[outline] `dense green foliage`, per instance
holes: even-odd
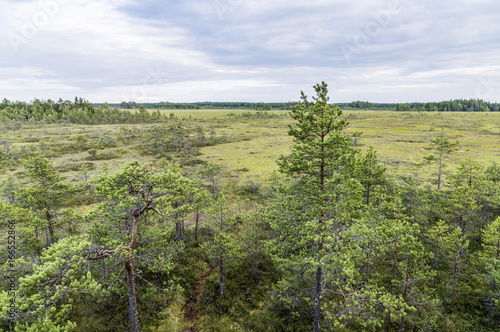
[[[419,111],[442,112],[485,112],[489,111],[496,112],[500,111],[500,104],[487,102],[479,99],[471,99],[467,100],[461,99],[446,101],[439,102],[417,103],[402,103],[395,106],[395,111]]]
[[[0,120],[7,123],[11,122],[14,127],[16,122],[21,123],[27,122],[64,123],[95,124],[114,123],[147,123],[158,122],[165,119],[159,112],[148,113],[144,108],[140,107],[137,112],[131,112],[127,110],[120,110],[117,108],[111,108],[107,103],[97,107],[85,100],[75,97],[74,102],[60,100],[56,102],[49,100],[40,100],[36,99],[30,103],[20,102],[11,102],[6,99],[0,104]]]
[[[343,109],[351,109],[355,110],[357,109],[384,110],[394,110],[395,108],[398,104],[396,103],[374,103],[366,101],[354,101],[350,103],[337,103],[335,104]]]
[[[339,107],[329,104],[326,84],[315,85],[316,94],[311,101],[303,94],[290,113],[293,122],[287,133],[294,139],[291,151],[278,158],[279,172],[272,174],[269,185],[249,176],[244,183],[236,182],[234,174],[247,174],[248,168],[229,173],[214,159],[209,163],[199,158],[200,148],[223,148],[246,138],[226,135],[222,132],[239,121],[278,121],[281,116],[261,111],[233,114],[220,121],[167,118],[141,110],[132,114],[105,106],[95,107],[79,99],[58,113],[48,102],[34,102],[30,107],[5,101],[0,112],[9,116],[6,121],[41,124],[48,119],[65,122],[80,111],[84,124],[110,123],[113,114],[125,121],[145,121],[144,127],[118,125],[114,132],[72,127],[74,133],[57,134],[60,139],[48,141],[42,127],[38,136],[12,130],[21,143],[3,143],[1,171],[23,167],[15,176],[5,176],[0,189],[0,270],[3,280],[0,290],[0,330],[31,331],[128,331],[137,323],[141,331],[371,331],[497,331],[500,324],[500,166],[496,162],[484,164],[456,152],[461,144],[444,132],[434,133],[421,145],[427,159],[419,160],[423,168],[429,161],[436,174],[428,177],[389,174],[377,155],[377,147],[360,150],[359,133],[348,134],[349,122]],[[133,149],[140,161],[121,162],[111,170],[105,162]],[[60,164],[64,152],[74,159]],[[459,159],[454,167],[444,168],[453,158]],[[15,236],[15,249],[9,242],[9,236]],[[9,304],[16,303],[13,317]]]

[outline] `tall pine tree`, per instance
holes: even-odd
[[[290,156],[282,156],[278,162],[280,172],[288,176],[291,185],[281,187],[272,206],[267,212],[266,217],[275,233],[275,237],[270,243],[270,248],[283,273],[283,277],[279,285],[288,295],[290,289],[296,289],[299,293],[294,300],[289,301],[301,303],[308,316],[312,319],[313,331],[319,331],[322,318],[326,315],[323,311],[323,299],[326,287],[338,280],[334,275],[336,270],[350,271],[340,266],[352,264],[341,249],[342,232],[349,223],[351,215],[361,203],[363,189],[359,182],[354,179],[357,150],[351,147],[351,138],[343,131],[348,124],[339,108],[328,104],[327,85],[323,82],[314,86],[316,93],[312,103],[301,93],[301,102],[291,110],[291,117],[296,121],[295,126],[290,126],[288,134],[295,139]]]

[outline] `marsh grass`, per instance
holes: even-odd
[[[174,114],[172,118],[163,123],[155,124],[78,125],[30,124],[14,130],[2,130],[0,150],[5,159],[2,165],[0,179],[12,174],[22,174],[22,167],[14,154],[41,148],[63,172],[69,181],[76,181],[81,178],[80,171],[64,165],[81,165],[90,162],[95,166],[88,170],[89,175],[97,175],[106,163],[110,172],[120,168],[126,163],[133,160],[157,163],[157,156],[145,153],[140,147],[142,141],[154,127],[181,126],[193,141],[196,135],[195,128],[201,127],[208,140],[212,130],[218,138],[211,143],[199,146],[199,160],[203,162],[214,162],[223,166],[233,176],[232,183],[244,186],[248,179],[266,184],[273,170],[277,169],[276,160],[279,156],[289,154],[293,141],[287,134],[288,125],[293,124],[286,111],[271,111],[267,114],[274,117],[248,117],[249,110],[161,110],[165,114]],[[403,113],[384,111],[344,111],[350,123],[346,132],[352,135],[356,132],[362,132],[355,146],[364,152],[370,146],[374,147],[379,159],[386,167],[388,171],[396,176],[418,176],[428,178],[435,175],[434,167],[424,163],[424,157],[430,153],[425,149],[442,129],[449,140],[459,140],[460,144],[448,162],[448,171],[453,171],[458,161],[468,156],[487,166],[493,161],[500,162],[500,113],[427,113],[423,112]],[[96,149],[95,159],[90,158],[88,150]]]
[[[500,162],[500,113],[406,113],[371,111],[346,111],[345,114],[351,123],[346,131],[352,135],[356,132],[363,132],[357,140],[356,147],[364,151],[371,145],[376,151],[380,162],[384,164],[389,172],[396,176],[415,176],[425,178],[433,177],[436,171],[433,166],[425,163],[423,158],[430,153],[424,148],[429,146],[431,140],[443,130],[449,140],[459,140],[460,144],[448,162],[448,171],[453,171],[458,161],[468,156],[487,166],[493,161]],[[289,153],[292,141],[287,132],[291,119],[254,119],[250,121],[239,121],[226,128],[226,134],[244,136],[245,140],[218,146],[202,148],[202,159],[209,160],[219,163],[230,169],[248,169],[248,174],[264,182],[269,180],[269,175],[277,168],[275,160],[281,155]]]

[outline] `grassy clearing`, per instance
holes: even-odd
[[[419,174],[427,177],[436,171],[431,167],[422,164],[424,156],[430,153],[423,148],[429,146],[429,142],[443,130],[447,138],[451,140],[459,140],[460,144],[452,157],[449,170],[453,170],[459,160],[468,157],[472,158],[486,165],[494,161],[500,161],[500,113],[409,113],[379,112],[375,113],[367,111],[365,112],[346,112],[355,115],[351,121],[350,131],[362,131],[361,141],[362,149],[370,145],[374,147],[380,159],[392,173],[402,175],[412,175]]]
[[[110,171],[118,169],[129,161],[156,162],[155,156],[146,154],[140,148],[142,138],[154,128],[179,124],[190,131],[190,137],[195,137],[194,128],[202,127],[207,138],[211,130],[221,139],[218,144],[201,147],[199,160],[218,163],[237,176],[236,183],[240,184],[248,180],[266,182],[273,170],[277,169],[276,160],[280,155],[289,153],[293,141],[287,134],[288,126],[293,122],[284,111],[273,111],[266,114],[279,117],[254,117],[255,111],[241,110],[162,110],[167,114],[172,113],[175,117],[162,124],[72,125],[48,125],[26,126],[17,130],[4,130],[1,135],[0,149],[29,149],[34,146],[47,150],[56,167],[62,171],[69,181],[81,181],[99,173],[106,167]],[[461,141],[449,163],[451,172],[460,159],[470,157],[486,165],[494,161],[500,162],[500,113],[400,113],[385,111],[345,111],[350,123],[347,133],[362,132],[361,137],[357,139],[357,147],[364,151],[371,145],[376,150],[380,160],[392,174],[428,177],[435,173],[434,167],[424,164],[424,157],[430,153],[424,149],[442,129],[448,139]],[[12,163],[2,168],[0,178],[10,175],[23,175],[22,167]],[[89,149],[97,149],[96,159],[90,158]],[[83,169],[85,165],[89,166],[87,171]]]
[[[237,137],[237,141],[220,145],[204,147],[200,149],[202,160],[215,162],[221,164],[229,170],[244,170],[245,177],[249,176],[263,180],[266,180],[273,170],[277,169],[276,164],[276,160],[280,155],[289,153],[292,142],[291,138],[287,134],[287,126],[290,122],[290,119],[255,119],[245,121],[233,122],[231,126],[225,128],[221,132],[227,135]]]
[[[363,132],[362,136],[357,139],[357,146],[364,151],[370,146],[374,147],[380,160],[387,167],[388,171],[396,175],[404,175],[428,177],[435,173],[434,167],[424,164],[424,157],[430,153],[424,148],[429,146],[430,141],[443,129],[448,139],[461,141],[457,151],[451,156],[449,171],[453,170],[459,160],[468,157],[475,159],[486,165],[494,161],[500,162],[500,114],[496,113],[405,113],[370,111],[345,111],[346,115],[349,119],[348,133]],[[225,128],[226,135],[242,135],[246,140],[223,145],[201,148],[202,159],[217,162],[232,170],[248,169],[248,175],[265,181],[273,170],[277,169],[275,161],[280,155],[289,153],[292,141],[287,134],[287,126],[292,123],[290,119],[258,119],[246,122],[237,122]]]

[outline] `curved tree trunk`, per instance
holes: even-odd
[[[139,327],[138,314],[136,298],[135,289],[135,283],[133,271],[133,267],[130,261],[130,258],[126,257],[124,264],[127,271],[127,285],[128,289],[129,309],[129,317],[131,325],[131,332],[139,332]]]

